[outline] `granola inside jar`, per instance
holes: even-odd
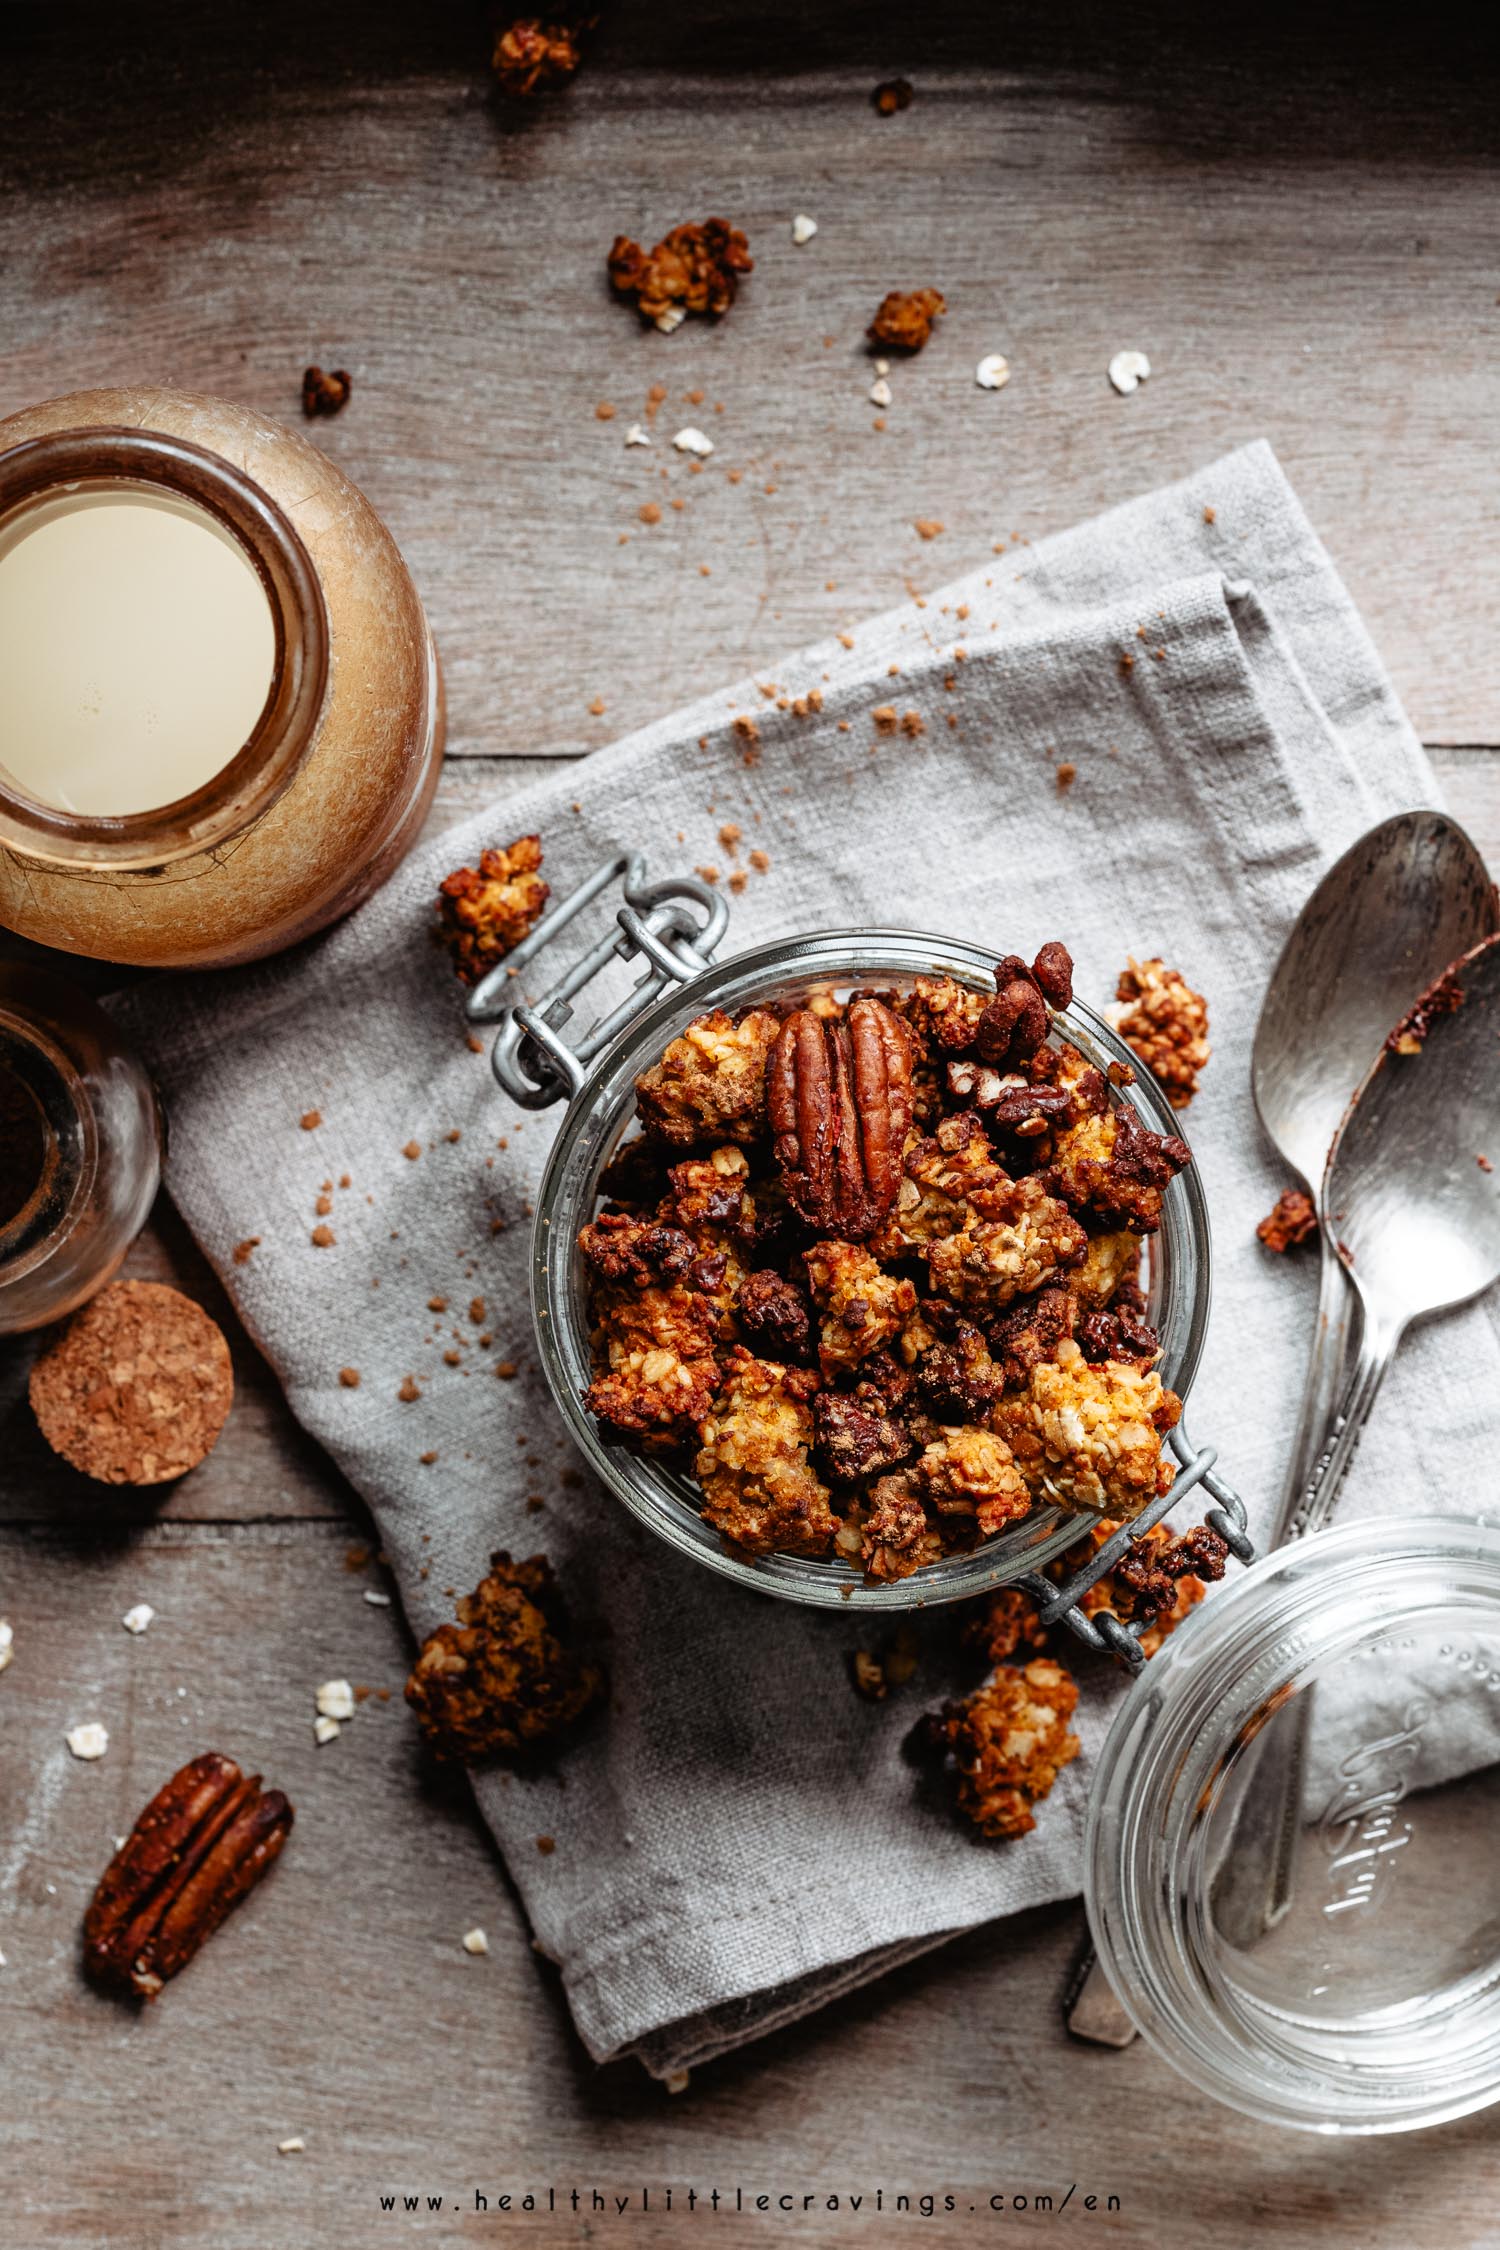
[[[996,1000],[1046,968],[918,932],[822,933],[743,955],[657,1001],[607,1057],[576,1102],[552,1151],[538,1218],[533,1293],[544,1366],[573,1436],[600,1478],[659,1534],[721,1572],[798,1601],[900,1608],[971,1595],[1041,1567],[1103,1517],[1128,1517],[1171,1485],[1161,1448],[1195,1368],[1207,1311],[1207,1232],[1202,1197],[1170,1109],[1105,1023],[1057,987],[1034,1045],[995,1018]],[[800,1037],[806,1082],[821,1038],[887,1070],[891,1039],[909,1051],[889,1177],[867,1209],[850,1183],[799,1179],[794,1083],[771,1116],[770,1071]],[[990,1064],[971,1033],[987,1009]]]

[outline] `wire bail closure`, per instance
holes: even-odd
[[[729,906],[722,894],[699,877],[680,875],[649,881],[644,854],[621,849],[548,913],[516,948],[472,989],[465,1008],[470,1023],[498,1023],[491,1058],[495,1079],[520,1107],[537,1111],[577,1095],[587,1082],[590,1064],[633,1019],[673,983],[686,984],[707,970],[728,926]],[[1243,1565],[1255,1561],[1243,1500],[1214,1470],[1216,1448],[1193,1449],[1180,1422],[1168,1440],[1181,1465],[1170,1489],[1118,1530],[1087,1562],[1060,1583],[1032,1571],[1012,1581],[1035,1599],[1041,1625],[1064,1624],[1092,1650],[1111,1656],[1136,1675],[1148,1660],[1140,1642],[1149,1621],[1123,1624],[1108,1610],[1091,1619],[1081,1607],[1082,1596],[1113,1568],[1139,1536],[1154,1526],[1200,1484],[1215,1502],[1203,1519]],[[504,997],[523,968],[617,879],[625,902],[615,913],[616,929],[604,935],[534,1003]],[[624,999],[574,1043],[562,1037],[575,997],[613,960],[645,960],[645,971]]]
[[[465,1008],[470,1023],[498,1022],[491,1058],[494,1074],[503,1091],[522,1108],[539,1110],[575,1096],[586,1083],[589,1065],[631,1020],[673,982],[687,983],[707,969],[729,923],[728,901],[700,877],[681,875],[649,881],[643,853],[620,850],[548,913],[513,951],[472,989]],[[625,903],[616,911],[617,930],[604,935],[534,1003],[505,997],[522,968],[614,882],[620,879]],[[646,971],[622,1001],[574,1043],[561,1036],[572,1017],[574,997],[614,959],[645,959]]]

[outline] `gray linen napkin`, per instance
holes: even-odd
[[[812,927],[900,922],[1025,953],[1060,934],[1075,952],[1081,995],[1105,1004],[1127,955],[1163,954],[1210,998],[1215,1055],[1189,1123],[1215,1226],[1218,1301],[1188,1420],[1264,1523],[1281,1475],[1311,1312],[1311,1270],[1267,1258],[1252,1229],[1284,1184],[1262,1146],[1248,1098],[1247,1057],[1264,978],[1292,918],[1325,864],[1377,818],[1435,798],[1431,774],[1349,599],[1268,449],[1260,444],[1035,548],[1009,547],[955,585],[641,732],[422,849],[356,918],[288,958],[247,972],[154,984],[126,1008],[171,1111],[170,1189],[283,1382],[292,1408],[372,1503],[418,1636],[451,1614],[441,1588],[473,1586],[494,1547],[549,1552],[579,1613],[608,1620],[613,1708],[549,1777],[476,1776],[477,1795],[594,2057],[634,2054],[663,2076],[786,2022],[966,1925],[1076,1892],[1090,1772],[1119,1684],[1091,1672],[1079,1715],[1084,1747],[1022,1842],[986,1847],[961,1829],[902,1751],[915,1717],[952,1688],[951,1618],[928,1617],[918,1678],[877,1707],[850,1692],[845,1659],[869,1628],[741,1591],[668,1552],[588,1479],[562,1479],[569,1452],[534,1362],[526,1298],[527,1219],[554,1120],[516,1115],[465,1042],[455,981],[427,937],[436,880],[488,842],[539,828],[559,897],[620,841],[644,847],[654,870],[733,861],[718,832],[729,821],[771,861],[734,900],[727,951]],[[1484,1400],[1495,1398],[1500,1342],[1481,1309],[1411,1338],[1354,1467],[1346,1511],[1464,1505],[1489,1457]],[[310,1241],[318,1183],[347,1173],[325,1249]],[[920,715],[921,734],[881,733],[870,713],[886,703]],[[732,721],[753,715],[762,756],[747,767]],[[478,1295],[495,1344],[481,1351],[467,1306]],[[817,688],[822,710],[804,717],[778,700]],[[494,1379],[500,1356],[523,1363],[517,1380]],[[231,1248],[253,1233],[261,1246],[240,1266]]]

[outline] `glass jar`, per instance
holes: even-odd
[[[227,401],[146,388],[77,392],[0,421],[0,557],[45,522],[112,498],[156,499],[228,536],[252,567],[270,609],[269,688],[247,739],[198,785],[169,803],[116,813],[82,813],[26,792],[0,758],[0,923],[53,948],[141,966],[221,966],[263,956],[313,932],[361,903],[394,869],[419,833],[440,770],[444,706],[436,654],[422,606],[390,534],[363,496],[322,453],[295,434]],[[47,757],[33,746],[28,773]]]
[[[1096,1946],[1112,1986],[1145,2038],[1199,2088],[1263,2121],[1329,2134],[1376,2134],[1442,2123],[1500,2099],[1500,1921],[1493,1906],[1500,1833],[1500,1530],[1480,1521],[1407,1515],[1331,1528],[1273,1553],[1212,1595],[1148,1663],[1117,1716],[1096,1772],[1086,1847],[1086,1898]],[[1273,1916],[1246,1917],[1235,1890],[1262,1759],[1295,1760],[1300,1781],[1285,1897]]]
[[[114,1274],[150,1211],[160,1176],[164,1129],[153,1089],[143,1067],[103,1012],[85,993],[48,971],[0,961],[0,1334],[28,1330],[65,1316],[93,1295]]]
[[[769,1000],[799,1003],[821,992],[842,997],[855,988],[909,991],[919,976],[947,976],[993,996],[997,953],[962,941],[905,931],[820,932],[755,948],[668,990],[609,1045],[574,1099],[551,1150],[541,1186],[533,1239],[532,1300],[541,1364],[573,1439],[602,1483],[660,1537],[713,1570],[768,1594],[819,1606],[897,1611],[971,1597],[1031,1573],[1076,1543],[1085,1524],[1078,1514],[1044,1506],[968,1553],[950,1556],[894,1583],[872,1584],[847,1564],[776,1553],[754,1559],[731,1551],[701,1518],[699,1489],[680,1469],[607,1442],[582,1402],[591,1377],[586,1269],[578,1246],[581,1229],[594,1216],[600,1175],[634,1121],[634,1081],[693,1018],[717,1007],[732,1013]],[[1161,1380],[1185,1399],[1197,1368],[1207,1323],[1210,1285],[1209,1231],[1202,1186],[1191,1166],[1165,1192],[1162,1228],[1145,1245],[1149,1317],[1161,1338]],[[1134,1060],[1112,1029],[1079,1001],[1056,1016],[1057,1029],[1100,1069]],[[1154,1132],[1175,1133],[1179,1122],[1155,1083],[1143,1075],[1122,1094]]]

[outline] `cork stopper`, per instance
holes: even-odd
[[[193,1300],[162,1284],[128,1281],[111,1284],[74,1316],[32,1367],[30,1401],[48,1445],[82,1473],[106,1483],[148,1486],[176,1479],[197,1465],[210,1452],[228,1415],[234,1393],[228,1343],[215,1323]]]

